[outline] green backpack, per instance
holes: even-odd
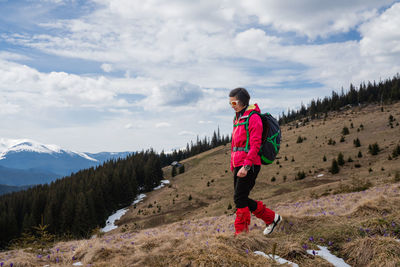
[[[256,114],[261,118],[263,126],[262,137],[261,142],[261,146],[258,154],[260,155],[262,164],[267,165],[273,163],[276,157],[279,152],[281,140],[281,132],[280,127],[278,122],[270,113],[266,113],[262,114],[256,111],[252,111],[247,117],[246,121],[241,123],[235,124],[234,127],[238,127],[240,125],[245,125],[247,136],[246,147],[234,147],[232,151],[243,151],[248,152],[250,148],[249,140],[250,138],[248,126],[251,115]]]

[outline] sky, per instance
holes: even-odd
[[[270,0],[207,0],[199,1],[177,0],[85,0],[0,0],[0,139],[32,139],[45,144],[55,144],[64,148],[83,152],[118,151],[134,151],[152,148],[157,151],[183,148],[189,142],[197,137],[211,136],[218,126],[222,134],[231,134],[233,113],[228,101],[229,91],[239,86],[248,89],[252,103],[258,103],[262,112],[269,112],[276,116],[309,103],[313,99],[330,96],[332,91],[348,90],[350,83],[358,85],[362,82],[385,80],[400,72],[400,1],[378,0],[329,1],[325,0],[274,1]]]

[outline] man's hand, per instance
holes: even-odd
[[[243,177],[247,176],[247,172],[244,168],[244,166],[242,166],[239,170],[237,174],[238,177]]]

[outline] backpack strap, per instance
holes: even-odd
[[[239,151],[243,151],[248,152],[250,148],[249,147],[249,139],[250,139],[248,126],[249,124],[249,120],[251,116],[252,115],[256,113],[257,114],[259,113],[256,111],[252,111],[250,114],[239,118],[238,121],[240,121],[240,119],[246,119],[246,121],[241,123],[234,124],[233,127],[237,127],[241,125],[245,125],[246,132],[247,136],[246,145],[245,147],[233,147],[233,150],[234,152]]]

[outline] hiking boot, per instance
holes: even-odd
[[[248,227],[250,223],[251,215],[250,211],[248,207],[244,207],[246,208],[238,208],[236,212],[236,218],[234,223],[235,229],[235,235],[237,235],[242,232],[247,232],[249,231]]]
[[[264,235],[268,235],[272,233],[276,226],[282,221],[282,217],[279,214],[275,213],[275,217],[273,222],[266,227],[263,232]]]

